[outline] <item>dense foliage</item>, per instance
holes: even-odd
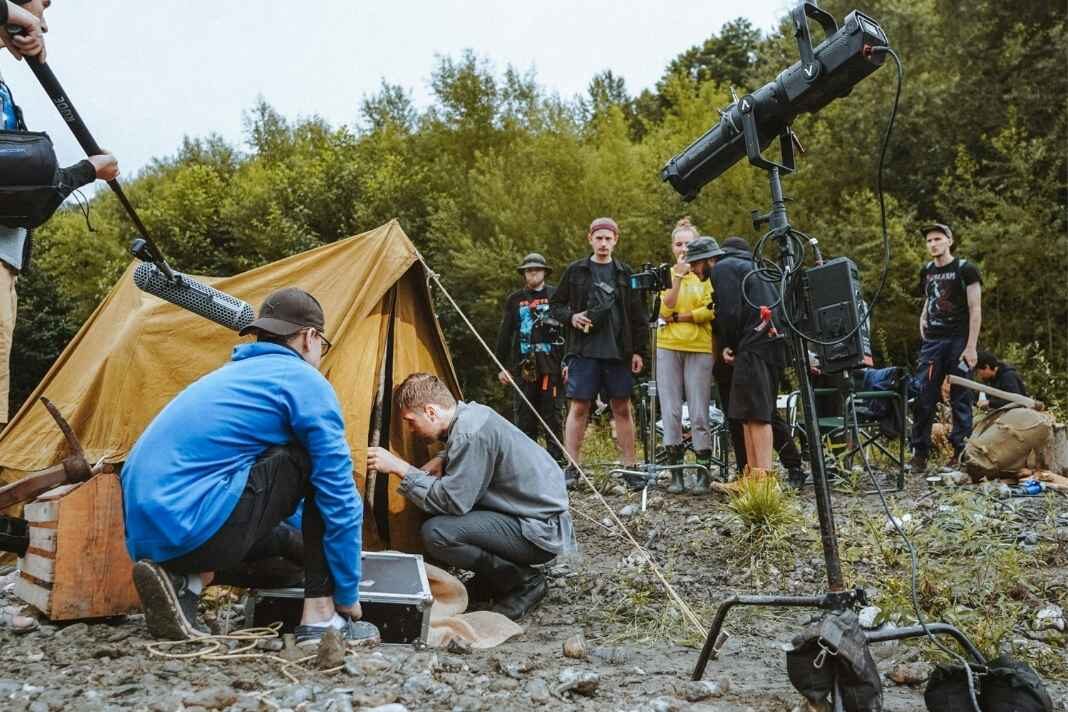
[[[128,185],[128,193],[173,266],[194,273],[229,274],[398,219],[484,336],[493,338],[503,297],[518,284],[514,267],[527,251],[541,251],[557,269],[586,252],[585,229],[594,216],[613,215],[623,228],[618,255],[633,264],[668,259],[669,229],[685,213],[705,232],[721,238],[734,233],[755,239],[748,212],[769,203],[764,175],[741,162],[686,206],[657,176],[664,161],[717,121],[733,87],[740,93],[757,88],[797,58],[790,30],[764,36],[740,19],[672,61],[655,88],[634,97],[610,70],[595,77],[584,97],[562,98],[511,67],[501,72],[474,52],[439,59],[431,78],[434,100],[426,109],[414,106],[405,88],[387,84],[355,108],[351,125],[332,126],[317,118],[287,119],[262,102],[247,113],[247,147],[232,146],[217,137],[188,138],[173,156],[156,160]],[[863,8],[882,22],[905,64],[906,78],[884,178],[892,252],[887,285],[874,316],[876,347],[885,363],[910,364],[918,342],[917,271],[927,257],[917,227],[935,216],[955,226],[958,252],[979,264],[984,275],[983,346],[1019,358],[1030,387],[1051,402],[1068,397],[1068,291],[1064,287],[1066,253],[1066,118],[1068,37],[1062,3],[977,0],[965,10],[949,0],[871,1]],[[820,239],[825,256],[850,255],[860,264],[869,294],[878,281],[882,252],[874,170],[895,87],[894,68],[889,64],[818,115],[803,117],[794,125],[806,148],[799,172],[785,181],[794,224]],[[127,264],[132,228],[112,196],[103,192],[92,201],[92,233],[79,212],[64,212],[37,234],[35,268],[23,279],[13,372],[15,400],[23,399]],[[468,396],[494,402],[502,396],[490,361],[442,299],[438,310]],[[839,19],[852,7],[841,0],[823,3]]]

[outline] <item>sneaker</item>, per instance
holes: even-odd
[[[910,461],[909,466],[910,473],[922,474],[926,472],[928,464],[927,457],[925,454],[915,453]]]
[[[380,632],[375,625],[366,621],[349,619],[342,616],[344,623],[343,627],[339,629],[328,626],[299,625],[293,630],[297,646],[302,648],[317,647],[327,631],[333,629],[339,632],[343,641],[350,647],[365,645],[371,646],[379,644],[381,640]]]
[[[188,589],[185,575],[172,574],[159,565],[149,560],[140,560],[133,566],[133,580],[141,601],[148,630],[153,637],[171,640],[183,640],[208,635],[208,629],[198,619],[199,595]]]

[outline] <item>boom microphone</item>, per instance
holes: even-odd
[[[134,282],[141,290],[210,320],[232,330],[239,331],[251,323],[255,319],[254,310],[248,303],[215,289],[179,272],[173,272],[173,280],[167,278],[155,263],[143,262],[134,271]]]

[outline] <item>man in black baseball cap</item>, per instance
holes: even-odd
[[[133,575],[151,635],[180,640],[205,634],[197,620],[199,596],[206,585],[232,583],[238,571],[248,572],[250,564],[282,556],[304,565],[304,606],[302,620],[295,632],[298,645],[315,646],[328,628],[336,628],[345,640],[376,639],[378,634],[373,625],[355,621],[361,614],[358,598],[362,541],[362,504],[354,485],[349,443],[335,391],[317,368],[330,345],[323,335],[325,320],[320,302],[303,290],[287,287],[266,297],[257,319],[241,333],[255,333],[258,341],[235,346],[231,362],[201,378],[177,395],[156,417],[134,445],[122,470],[127,549],[136,562]],[[291,526],[303,501],[300,531]]]
[[[932,446],[931,433],[943,382],[949,374],[969,378],[978,358],[977,347],[981,326],[981,277],[978,267],[973,262],[953,255],[954,233],[945,223],[931,222],[921,228],[931,260],[920,270],[919,290],[924,299],[919,325],[921,341],[919,358],[913,384],[918,393],[913,402],[913,424],[910,441],[913,452],[909,470],[919,475],[926,471]],[[955,384],[950,390],[950,403],[953,415],[953,427],[949,437],[954,449],[954,465],[958,463],[972,429],[972,392]]]

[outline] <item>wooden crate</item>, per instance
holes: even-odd
[[[29,524],[30,544],[25,556],[18,561],[20,574],[15,587],[15,594],[41,611],[52,621],[112,616],[139,611],[140,603],[132,581],[132,564],[125,547],[121,489],[118,476],[107,473],[95,476],[87,482],[53,489],[25,507],[24,515]]]

